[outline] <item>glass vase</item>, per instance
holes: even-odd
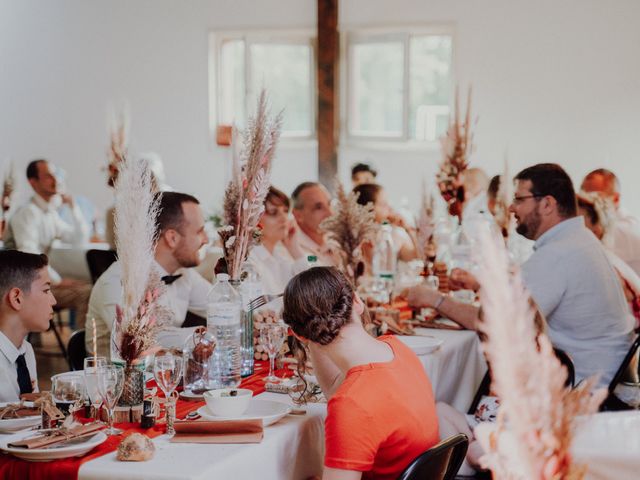
[[[144,394],[144,372],[140,366],[130,364],[126,364],[124,371],[123,391],[118,401],[118,406],[133,406],[142,405]]]

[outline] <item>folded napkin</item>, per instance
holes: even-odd
[[[220,444],[260,443],[263,438],[263,426],[261,418],[251,420],[243,420],[209,421],[205,420],[185,421],[176,421],[174,424],[176,434],[172,437],[171,442],[176,443],[195,443]]]
[[[16,419],[40,415],[40,407],[28,407],[22,404],[9,404],[4,407],[0,408],[0,420]]]
[[[67,429],[61,429],[53,431],[48,434],[42,434],[15,442],[9,443],[8,446],[14,448],[36,449],[51,446],[63,442],[86,436],[93,434],[102,429],[105,428],[105,424],[100,422],[95,422],[85,425],[77,425]]]

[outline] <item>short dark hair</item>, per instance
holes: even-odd
[[[0,250],[0,298],[4,297],[10,289],[17,287],[26,292],[30,291],[31,285],[37,276],[39,271],[48,265],[48,257],[44,254],[36,254],[28,253],[16,250]]]
[[[571,179],[562,167],[557,164],[549,163],[542,163],[526,168],[516,175],[515,180],[523,181],[527,180],[532,182],[531,193],[538,197],[551,196],[556,200],[558,207],[558,213],[565,218],[575,217],[577,213],[576,197],[574,188]]]
[[[185,203],[190,203],[199,204],[199,201],[194,197],[188,194],[176,192],[160,192],[155,194],[159,196],[159,212],[156,218],[156,228],[158,235],[170,229],[180,231],[184,223],[184,212],[182,206]]]
[[[307,181],[300,184],[295,188],[291,196],[293,204],[293,209],[298,209],[303,208],[299,198],[302,192],[308,188],[314,187],[316,186],[320,186],[320,183],[316,182]]]
[[[499,191],[501,180],[501,176],[499,175],[495,175],[495,176],[491,178],[487,191],[487,196],[488,194],[489,199],[495,200],[497,197]]]
[[[47,160],[43,159],[35,159],[30,162],[27,167],[26,172],[27,179],[37,179],[39,178],[38,169],[38,165],[42,162],[47,162]]]
[[[371,165],[364,163],[356,163],[356,164],[352,166],[351,173],[352,180],[356,175],[357,173],[364,172],[368,172],[372,174],[374,178],[377,176],[377,172]]]
[[[267,194],[265,198],[265,205],[267,201],[274,204],[281,204],[285,206],[289,211],[290,207],[290,201],[286,194],[280,190],[272,186],[270,186]]]
[[[360,184],[353,188],[353,192],[357,195],[357,203],[365,206],[370,203],[375,204],[378,195],[382,188],[379,184],[367,183],[369,184]]]

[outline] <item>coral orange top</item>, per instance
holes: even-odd
[[[438,424],[432,387],[421,363],[413,351],[392,335],[379,338],[393,348],[394,360],[384,363],[374,363],[357,366],[348,371],[345,379],[328,403],[328,413],[325,423],[326,448],[325,466],[338,469],[361,471],[364,479],[396,479],[415,458],[438,442]]]

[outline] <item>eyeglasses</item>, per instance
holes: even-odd
[[[545,196],[546,195],[536,194],[530,194],[532,195],[514,196],[513,199],[513,203],[517,205],[522,203],[525,200],[531,198],[540,198]]]

